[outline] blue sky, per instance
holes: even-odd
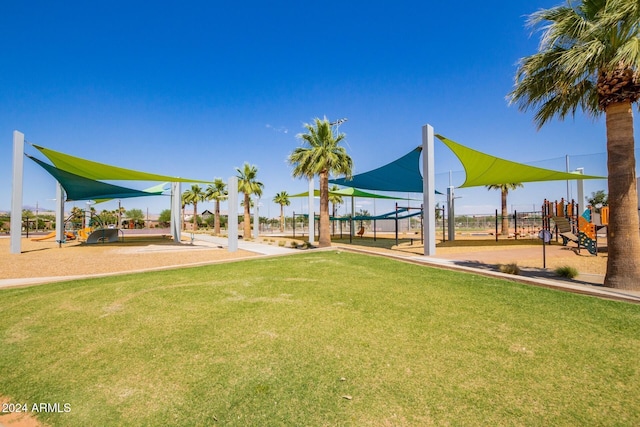
[[[437,132],[472,148],[519,162],[563,170],[566,155],[570,155],[570,168],[585,167],[587,174],[606,174],[606,140],[604,118],[593,120],[581,114],[564,122],[555,121],[538,131],[530,113],[521,113],[504,99],[512,88],[518,59],[536,51],[539,36],[525,27],[525,15],[558,4],[561,0],[460,2],[372,1],[293,2],[289,1],[255,2],[144,2],[2,2],[0,10],[0,138],[4,141],[0,165],[0,210],[10,210],[12,130],[24,132],[27,141],[84,158],[138,170],[206,180],[231,177],[245,161],[258,166],[260,180],[265,184],[261,215],[275,217],[280,209],[270,201],[277,192],[297,193],[307,189],[307,183],[293,178],[286,158],[299,143],[295,136],[316,117],[349,118],[339,129],[347,135],[346,147],[354,162],[355,173],[368,171],[403,155],[421,143],[421,126],[429,122]],[[25,162],[24,205],[54,208],[55,180],[33,162]],[[566,182],[525,185],[509,195],[510,208],[525,211],[539,205],[543,198],[559,199],[567,194]],[[456,213],[490,213],[500,205],[499,192],[478,188],[457,190]],[[463,182],[462,166],[443,144],[436,140],[436,188],[444,192],[452,174],[454,186]],[[170,207],[168,197],[123,200],[123,206],[157,213]],[[358,207],[380,214],[391,206],[358,199]],[[584,193],[606,188],[606,181],[587,182]],[[286,212],[306,210],[306,200],[295,200]],[[114,209],[113,202],[95,207]],[[129,183],[138,189],[150,183]]]

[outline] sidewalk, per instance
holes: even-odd
[[[287,248],[275,245],[268,245],[268,244],[245,241],[239,238],[238,243],[238,249],[240,249],[264,255],[285,255],[295,253],[299,253],[299,251],[295,249]],[[194,241],[198,241],[216,245],[220,247],[227,248],[228,246],[228,238],[220,237],[216,237],[204,234],[193,234]],[[191,233],[183,233],[183,237],[191,238]]]
[[[367,248],[341,245],[332,248],[392,258],[412,263],[472,273],[514,281],[522,283],[575,293],[635,303],[640,303],[640,291],[621,290],[603,287],[604,276],[595,274],[580,274],[577,278],[571,279],[562,278],[549,269],[522,267],[519,275],[508,274],[500,272],[495,264],[458,259],[453,259],[435,256],[425,256],[403,253],[391,253],[391,251],[374,251]]]

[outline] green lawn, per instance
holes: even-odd
[[[69,404],[70,413],[38,413],[38,418],[54,426],[121,425],[330,426],[519,425],[640,425],[640,369],[640,306],[548,290],[485,277],[428,268],[378,257],[339,252],[305,252],[297,255],[176,270],[61,283],[0,291],[0,393],[14,402]]]

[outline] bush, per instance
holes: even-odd
[[[555,273],[561,277],[572,279],[577,276],[579,274],[576,268],[569,266],[564,266],[554,269]]]
[[[501,264],[498,266],[500,271],[503,273],[515,275],[519,275],[520,273],[520,269],[517,265],[517,263],[510,263],[508,264]]]

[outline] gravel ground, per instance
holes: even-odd
[[[159,268],[166,268],[207,263],[255,256],[255,253],[239,250],[230,254],[226,249],[204,244],[191,245],[186,242],[177,245],[170,239],[159,236],[155,237],[151,236],[131,237],[127,236],[124,242],[88,245],[71,241],[60,246],[53,240],[38,241],[22,238],[22,254],[10,254],[10,238],[0,238],[0,279],[7,279],[85,275],[135,271]]]

